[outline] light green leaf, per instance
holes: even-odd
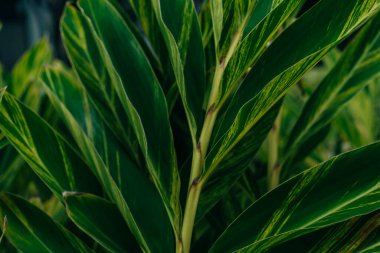
[[[214,244],[210,252],[236,252],[259,252],[270,249],[279,244],[329,225],[380,209],[379,195],[380,191],[380,175],[378,171],[380,143],[378,142],[354,151],[337,156],[326,162],[308,170],[284,183],[258,200],[241,214],[227,229]]]
[[[5,230],[5,235],[10,242],[19,250],[23,252],[34,253],[45,253],[53,252],[62,253],[73,252],[88,253],[93,252],[80,239],[60,225],[55,222],[41,210],[24,200],[14,195],[2,192],[0,195],[0,220],[3,225],[6,221]]]
[[[68,215],[73,222],[102,246],[111,252],[138,252],[138,247],[123,218],[115,205],[108,201],[94,195],[78,193],[66,192],[64,195]]]
[[[0,110],[0,128],[14,148],[15,148],[34,171],[61,201],[63,191],[77,191],[95,193],[99,190],[97,181],[85,163],[65,140],[49,126],[46,122],[33,112],[6,92],[2,98]]]
[[[12,71],[9,86],[9,92],[19,98],[20,98],[38,76],[40,72],[46,64],[51,63],[52,59],[52,51],[50,47],[49,41],[45,38],[35,45],[28,51],[23,55],[21,59],[17,62]]]

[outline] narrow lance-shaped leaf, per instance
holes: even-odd
[[[342,0],[322,0],[289,27],[267,50],[252,68],[249,74],[236,92],[225,113],[217,125],[212,148],[206,160],[206,170],[207,176],[212,173],[225,156],[245,135],[274,104],[283,97],[287,90],[322,58],[328,51],[358,28],[369,18],[373,16],[379,11],[380,1],[376,0],[361,2],[349,2]],[[340,13],[328,12],[324,10],[338,7]]]
[[[316,230],[354,217],[372,212],[380,208],[379,196],[380,190],[378,167],[379,161],[380,143],[378,142],[354,151],[337,156],[326,162],[308,170],[287,181],[274,190],[270,192],[257,201],[242,213],[226,230],[214,244],[210,252],[236,252],[258,252],[269,250],[276,245]]]
[[[5,235],[10,242],[19,250],[23,252],[38,253],[52,252],[63,253],[71,252],[76,253],[88,253],[93,252],[78,238],[59,224],[55,222],[41,210],[26,201],[14,195],[2,192],[0,195],[0,220],[3,225],[4,223]]]
[[[65,140],[57,133],[40,117],[7,93],[3,95],[0,107],[0,128],[3,132],[9,141],[34,171],[58,198],[62,200],[62,193],[68,190],[95,193],[99,191],[98,182],[90,170],[85,163]],[[38,138],[41,136],[45,138]]]
[[[95,38],[103,60],[118,96],[130,120],[147,163],[147,167],[162,198],[175,231],[178,231],[180,215],[179,194],[180,184],[173,144],[173,139],[168,117],[168,110],[164,95],[156,77],[144,53],[135,38],[117,10],[107,1],[97,1],[81,0],[79,6],[93,24],[92,32]]]
[[[200,28],[194,6],[193,1],[189,0],[174,1],[160,0],[151,1],[153,10],[157,18],[158,25],[161,31],[164,41],[166,45],[178,89],[185,109],[194,146],[195,146],[197,136],[199,136],[204,117],[203,105],[206,91],[205,70],[205,59]]]
[[[215,174],[212,175],[204,187],[200,199],[197,216],[199,219],[205,215],[219,200],[225,196],[243,174],[266,138],[273,125],[283,101],[279,101],[277,105],[268,112],[250,131],[239,144],[232,149],[229,154],[221,164]]]
[[[60,23],[61,32],[66,51],[74,68],[86,90],[89,94],[92,102],[104,121],[114,133],[128,149],[132,156],[136,159],[137,151],[134,143],[136,139],[132,129],[131,124],[126,115],[120,101],[112,84],[109,75],[101,57],[100,52],[96,45],[95,39],[90,30],[90,26],[83,15],[71,5],[66,5],[66,7]]]
[[[293,128],[286,145],[287,149],[286,153],[288,156],[284,166],[283,171],[288,169],[293,163],[299,149],[303,142],[308,140],[311,136],[320,130],[330,122],[336,114],[354,95],[359,89],[368,84],[371,79],[379,76],[380,64],[379,55],[379,48],[374,48],[380,36],[380,15],[376,15],[373,19],[357,36],[350,44],[335,66],[323,80],[316,90],[309,99],[295,125]],[[301,152],[305,153],[304,148]]]
[[[225,101],[239,84],[241,80],[248,71],[251,66],[256,62],[265,50],[269,42],[276,34],[283,24],[295,10],[301,6],[304,0],[263,1],[259,1],[258,6],[254,9],[251,21],[245,30],[252,27],[249,32],[239,44],[228,65],[227,65],[218,96],[221,104]],[[257,18],[262,17],[262,20]]]
[[[379,232],[380,214],[376,210],[374,213],[359,217],[355,217],[347,221],[336,224],[316,231],[281,244],[270,251],[276,253],[289,252],[293,252],[297,251],[302,252],[316,253],[329,252],[361,252],[361,250],[374,245],[379,241]]]
[[[148,252],[161,252],[164,248],[166,253],[172,250],[174,245],[171,225],[159,194],[143,171],[132,162],[120,144],[101,119],[98,113],[89,102],[84,90],[75,77],[58,64],[52,68],[46,69],[41,78],[51,102],[73,136],[85,159],[99,179],[105,191],[121,212],[122,216],[141,247]]]
[[[68,192],[64,194],[68,215],[73,222],[102,246],[111,252],[138,252],[138,246],[134,240],[134,239],[116,206],[110,202],[94,195],[77,193],[72,193]]]
[[[219,60],[223,58],[227,55],[231,48],[235,48],[237,44],[240,40],[252,14],[252,12],[255,8],[259,1],[253,0],[243,1],[239,0],[235,1],[215,0],[211,0],[211,12],[213,27],[215,48],[216,50],[216,56]]]
[[[21,59],[17,62],[12,71],[10,81],[9,88],[9,92],[19,98],[36,78],[42,70],[45,65],[50,63],[52,59],[52,51],[50,47],[49,42],[46,37],[44,38],[30,49],[28,52],[23,55]]]

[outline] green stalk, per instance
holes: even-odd
[[[226,66],[231,58],[237,46],[242,34],[242,30],[240,28],[233,38],[231,45],[225,57],[221,59],[216,68],[213,81],[206,114],[199,140],[193,151],[193,157],[189,183],[187,200],[186,203],[183,224],[181,234],[182,235],[181,242],[183,246],[182,252],[189,253],[197,208],[202,188],[207,178],[201,178],[202,171],[204,166],[204,162],[208,147],[219,109],[217,103],[220,86]]]
[[[213,85],[209,101],[208,109],[199,140],[193,152],[193,158],[188,190],[188,195],[186,203],[182,232],[183,252],[187,253],[190,252],[190,248],[191,240],[197,208],[201,191],[202,190],[203,182],[200,177],[202,172],[205,156],[207,151],[213,128],[217,117],[218,111],[216,108],[215,103],[218,93],[219,86],[224,70],[224,64],[219,65],[215,73]]]
[[[267,180],[268,190],[271,190],[278,186],[280,179],[280,175],[279,154],[279,139],[281,120],[281,110],[278,115],[268,136],[268,165]]]

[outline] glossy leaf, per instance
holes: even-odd
[[[258,200],[238,217],[219,238],[209,252],[218,252],[223,249],[226,253],[238,250],[242,252],[247,252],[268,250],[278,244],[311,232],[326,226],[377,210],[380,206],[378,199],[380,190],[378,170],[380,143],[378,142],[354,151],[337,156],[326,162],[308,170],[284,183]]]

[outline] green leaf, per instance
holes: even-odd
[[[84,16],[76,9],[70,5],[66,5],[64,13],[61,19],[61,32],[66,51],[76,72],[89,95],[92,102],[104,121],[127,148],[132,156],[137,160],[137,151],[135,143],[137,141],[130,122],[116,93],[115,89],[112,85],[109,75],[101,57],[100,51],[97,47],[95,39],[91,31],[91,26]]]
[[[67,207],[67,211],[68,215],[73,222],[102,246],[111,252],[138,252],[138,247],[123,218],[115,205],[108,201],[94,195],[78,193],[66,192],[64,196]]]
[[[349,101],[347,105],[334,120],[335,124],[333,125],[340,131],[343,138],[348,140],[352,147],[359,147],[371,142],[373,142],[377,139],[378,129],[377,102],[378,86],[375,78],[369,85],[359,92],[353,99]]]
[[[136,239],[144,250],[154,252],[161,252],[164,248],[167,253],[173,249],[174,243],[170,222],[159,194],[143,171],[133,163],[118,141],[109,130],[88,100],[85,91],[72,74],[59,65],[44,70],[41,78],[51,102],[73,136],[78,146],[90,167],[101,183],[105,191],[118,208]]]
[[[118,11],[107,1],[97,1],[81,0],[78,5],[93,24],[92,32],[95,38],[113,85],[133,127],[135,133],[146,160],[148,169],[162,198],[175,231],[178,231],[180,216],[179,194],[180,182],[177,168],[171,129],[169,122],[167,106],[163,92],[157,79],[143,51]]]
[[[255,127],[253,127],[250,131],[238,145],[234,147],[224,159],[220,166],[218,167],[218,171],[212,175],[205,185],[201,195],[197,215],[199,219],[209,211],[219,200],[225,196],[234,185],[235,182],[243,175],[249,164],[253,159],[256,153],[267,136],[277,116],[282,103],[280,102],[266,114]]]
[[[335,66],[323,80],[309,99],[291,132],[286,145],[286,153],[288,156],[283,169],[283,173],[288,173],[289,168],[294,165],[294,161],[300,161],[296,154],[300,150],[300,146],[303,145],[302,152],[306,152],[304,148],[312,150],[302,143],[313,135],[327,125],[346,103],[361,89],[370,82],[370,80],[380,75],[380,53],[379,48],[375,47],[377,41],[380,37],[380,15],[376,15],[373,19],[358,35],[350,44]]]
[[[379,239],[379,225],[380,219],[378,211],[377,214],[371,214],[360,217],[356,217],[344,222],[325,228],[316,231],[287,242],[278,246],[271,250],[271,252],[277,253],[288,252],[307,252],[311,253],[326,252],[361,252],[361,249],[373,246]]]
[[[17,62],[12,71],[9,86],[9,92],[17,97],[21,97],[31,84],[36,78],[45,65],[51,63],[52,59],[52,51],[50,47],[49,42],[46,37],[44,38],[23,55],[21,59]]]
[[[6,92],[2,98],[0,110],[0,128],[14,148],[15,148],[34,171],[61,201],[63,191],[77,191],[95,193],[99,190],[97,181],[85,163],[65,140],[50,127],[46,122],[33,112]]]
[[[259,252],[270,249],[278,244],[311,232],[326,226],[380,209],[379,195],[380,189],[378,167],[379,162],[380,142],[378,142],[354,151],[337,156],[326,162],[308,170],[287,181],[274,190],[270,192],[257,201],[242,213],[226,230],[214,244],[210,252],[230,252],[238,250],[242,252]]]
[[[313,8],[301,17],[279,36],[256,63],[233,97],[226,111],[217,124],[212,146],[211,153],[215,154],[206,158],[206,178],[213,172],[228,153],[237,144],[274,104],[282,98],[288,89],[320,60],[326,53],[363,24],[369,18],[378,12],[380,5],[380,1],[376,0],[361,2],[349,2],[342,0],[321,0]],[[331,12],[326,12],[326,9],[340,9],[339,13]]]
[[[236,50],[226,68],[219,92],[219,99],[222,104],[236,88],[236,87],[252,65],[256,62],[265,50],[269,42],[276,34],[282,25],[297,8],[301,6],[304,0],[269,1],[259,1],[257,6],[253,11],[252,17],[246,29],[250,31],[239,44]]]
[[[41,210],[21,198],[14,195],[2,192],[0,195],[0,219],[5,228],[5,235],[17,249],[23,252],[34,253],[55,252],[59,253],[76,252],[86,253],[84,252],[92,252],[83,242],[70,232],[60,225],[55,222]]]
[[[200,28],[194,6],[193,1],[189,0],[176,1],[160,0],[153,0],[152,7],[157,18],[158,25],[161,31],[162,36],[166,45],[178,89],[181,96],[187,117],[193,144],[195,148],[197,138],[200,133],[204,118],[204,112],[203,107],[206,91],[205,68],[205,59]]]

